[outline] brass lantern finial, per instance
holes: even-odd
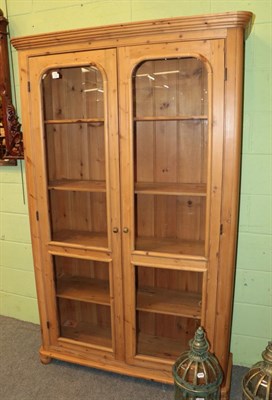
[[[251,369],[246,373],[243,379],[243,400],[268,400],[272,399],[272,341],[270,341],[265,349],[262,354],[263,361],[261,361],[253,365]]]
[[[204,331],[202,327],[199,327],[195,333],[194,339],[189,341],[190,350],[183,353],[181,355],[173,366],[173,373],[175,384],[175,400],[195,400],[199,399],[204,400],[215,400],[220,398],[220,387],[223,377],[221,369],[215,356],[209,352],[209,345]]]
[[[209,349],[209,345],[206,339],[206,337],[204,331],[202,327],[199,327],[196,332],[193,341],[192,339],[189,343],[191,350],[192,356],[195,357],[203,358],[203,356],[207,356],[208,355],[207,350]]]

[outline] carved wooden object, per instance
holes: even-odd
[[[0,84],[1,112],[0,114],[1,132],[0,150],[1,158],[8,159],[22,159],[24,155],[23,152],[23,147],[21,125],[18,121],[18,119],[15,108],[13,105],[11,97],[11,87],[10,74],[7,39],[7,29],[8,21],[3,15],[2,9],[0,12]]]

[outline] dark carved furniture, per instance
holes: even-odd
[[[21,124],[19,123],[15,108],[13,105],[11,95],[11,86],[7,39],[7,30],[8,20],[3,15],[2,9],[0,11],[0,165],[16,165],[16,159],[23,159],[23,144],[22,139]]]

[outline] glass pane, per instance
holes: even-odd
[[[190,57],[188,58],[181,58],[145,61],[136,68],[134,75],[134,79],[135,117],[148,116],[167,116],[190,115],[203,115],[207,114],[207,104],[208,100],[207,95],[207,72],[205,67],[201,60]]]
[[[78,259],[70,257],[53,256],[54,263],[55,283],[59,317],[60,333],[61,336],[67,338],[96,345],[110,348],[112,346],[111,337],[111,310],[109,280],[109,263],[88,260]]]
[[[49,182],[57,180],[92,180],[105,181],[105,150],[104,127],[103,123],[90,123],[64,124],[51,124],[45,125],[45,133],[48,176]]]
[[[181,354],[181,352],[187,348],[189,340],[193,337],[195,330],[200,324],[201,318],[203,274],[199,272],[173,270],[158,268],[136,266],[135,272],[136,314],[136,348],[138,354],[174,359]]]
[[[91,247],[108,247],[107,235],[106,174],[104,117],[104,97],[103,78],[102,74],[95,65],[85,66],[49,69],[42,77],[42,92],[43,100],[45,144],[51,221],[52,240]]]
[[[206,203],[205,197],[165,195],[153,195],[139,194],[135,196],[136,224],[136,230],[135,234],[136,238],[135,245],[137,250],[181,254],[189,254],[198,256],[204,255],[205,249],[204,243],[205,233]]]
[[[135,199],[134,203],[135,221],[135,246],[137,250],[196,255],[205,255],[205,239],[208,156],[208,85],[207,72],[203,62],[193,57],[145,61],[136,68],[133,75],[134,117],[134,186]]]
[[[192,183],[201,183],[206,184],[207,180],[207,159],[208,125],[207,121],[196,120],[188,121],[139,121],[134,124],[135,144],[135,182],[155,182]]]
[[[42,80],[44,107],[44,120],[51,120],[76,119],[95,118],[103,118],[104,110],[104,106],[103,102],[104,98],[104,92],[102,75],[96,66],[75,67],[52,69],[45,73]]]
[[[108,263],[89,260],[85,260],[67,257],[54,256],[55,282],[57,297],[66,298],[105,305],[110,305],[109,271],[109,265]]]
[[[76,191],[52,190],[49,193],[51,213],[51,217],[52,239],[55,241],[75,244],[79,244],[83,246],[100,247],[107,247],[107,223],[106,200],[106,193],[92,193]]]
[[[176,360],[181,353],[188,348],[189,341],[193,337],[196,330],[200,325],[200,321],[192,318],[185,318],[171,315],[167,315],[137,311],[136,319],[137,323],[136,346],[136,350],[137,354],[162,358],[167,359]]]
[[[98,346],[101,346],[110,348],[112,347],[110,307],[106,306],[84,302],[61,298],[58,298],[58,306],[60,318],[60,333],[61,337],[68,338],[76,341],[88,343]]]

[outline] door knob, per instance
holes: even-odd
[[[129,231],[130,230],[126,227],[123,228],[123,233],[128,233]]]
[[[113,233],[118,233],[119,230],[118,227],[114,227],[113,229]]]

